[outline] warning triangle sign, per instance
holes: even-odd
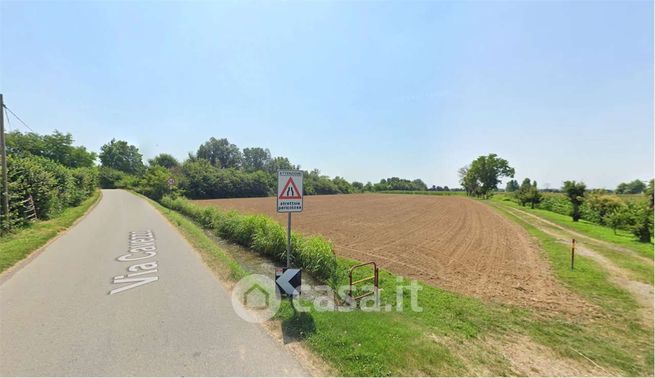
[[[301,194],[298,189],[294,182],[292,177],[290,177],[280,193],[278,198],[282,200],[300,199],[302,198]]]

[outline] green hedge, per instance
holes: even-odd
[[[52,160],[43,157],[35,156],[18,157],[10,155],[7,160],[8,166],[10,217],[11,227],[17,227],[27,224],[27,217],[30,213],[27,200],[31,197],[33,201],[36,215],[40,219],[48,219],[63,212],[66,208],[79,205],[85,199],[92,195],[97,187],[98,177],[97,168],[68,168]]]
[[[286,261],[286,231],[283,226],[272,219],[261,215],[243,215],[233,211],[224,211],[211,207],[198,206],[181,197],[174,198],[167,196],[161,200],[161,204],[166,207],[179,212],[191,218],[205,228],[213,230],[217,236],[249,248],[282,263]],[[337,263],[332,244],[320,236],[304,236],[292,231],[292,250],[291,259],[294,264],[304,269],[316,277],[323,280],[331,280],[337,273]]]

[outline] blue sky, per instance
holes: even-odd
[[[423,179],[429,184],[457,186],[457,169],[480,155],[494,152],[509,160],[520,180],[527,176],[552,189],[568,179],[584,180],[590,187],[615,187],[620,181],[653,177],[653,6],[651,2],[372,2],[32,2],[0,2],[0,89],[8,106],[40,134],[57,130],[71,132],[78,143],[96,151],[114,136],[137,145],[147,158],[166,151],[181,159],[210,137],[225,137],[240,147],[267,146],[273,154],[286,156],[305,169],[318,168],[324,173],[366,182],[392,176]],[[11,128],[22,128],[14,121]]]

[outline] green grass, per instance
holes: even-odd
[[[89,209],[92,205],[96,203],[100,196],[100,191],[96,191],[92,196],[85,200],[78,206],[66,209],[59,215],[51,219],[43,221],[37,221],[28,227],[19,229],[0,238],[0,272],[4,271],[28,256],[33,252],[44,245],[59,233],[69,227]]]
[[[577,222],[572,222],[569,217],[545,210],[525,208],[527,207],[521,207],[513,201],[501,200],[496,199],[489,202],[497,207],[502,206],[521,210],[537,216],[561,226],[566,230],[574,231],[592,238],[583,240],[586,245],[610,260],[615,264],[629,272],[634,280],[646,283],[653,284],[654,280],[654,266],[652,261],[645,261],[637,256],[642,256],[647,255],[644,250],[638,250],[629,246],[636,245],[639,247],[644,247],[650,244],[635,241],[630,234],[624,233],[617,235],[613,235],[613,232],[606,227],[583,221]],[[618,239],[624,242],[623,247],[632,250],[635,254],[617,251],[602,243],[594,242],[597,240],[612,243],[610,240],[616,240]],[[563,231],[551,225],[542,224],[541,226],[561,234]],[[533,221],[529,217],[521,215],[520,218],[528,220],[528,224]],[[608,232],[612,233],[603,238],[597,236]],[[589,232],[583,231],[580,226],[593,231]],[[652,249],[651,256],[646,258],[652,259]]]
[[[286,337],[300,340],[332,367],[337,375],[353,376],[370,375],[506,375],[519,374],[489,340],[510,339],[519,334],[553,350],[558,355],[576,360],[585,365],[591,365],[578,351],[608,371],[626,375],[651,375],[653,367],[652,329],[643,329],[636,314],[637,305],[628,293],[610,283],[604,271],[593,261],[582,257],[578,258],[576,270],[572,272],[568,269],[568,250],[552,238],[505,211],[504,214],[524,227],[539,240],[552,264],[556,275],[564,284],[596,305],[598,314],[588,317],[574,318],[523,308],[487,302],[426,285],[420,290],[418,305],[423,308],[423,312],[367,312],[360,310],[349,312],[323,312],[313,309],[307,313],[296,313],[286,301],[276,317]],[[196,248],[232,273],[233,280],[246,273],[205,234],[197,224],[182,215],[154,204],[167,217],[175,224]],[[381,300],[383,304],[396,305],[396,286],[398,277],[389,272],[381,271]],[[338,258],[339,271],[343,272],[356,262]],[[404,289],[405,299],[410,294]]]
[[[522,207],[512,201],[504,199],[508,197],[496,195],[492,199],[493,202],[499,202],[507,206],[517,208],[540,217],[576,232],[583,234],[589,237],[594,238],[628,248],[646,257],[653,258],[654,254],[654,243],[642,243],[632,234],[623,230],[617,230],[617,234],[610,228],[582,220],[574,223],[570,216],[564,215],[546,210],[540,209],[532,209],[528,207]]]

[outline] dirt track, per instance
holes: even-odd
[[[499,302],[526,305],[569,313],[581,313],[588,305],[558,283],[536,244],[524,230],[482,203],[458,196],[425,196],[362,194],[358,195],[305,196],[305,212],[293,215],[293,229],[306,234],[320,234],[332,240],[337,254],[363,261],[373,260],[390,271],[427,282],[446,289]],[[267,214],[286,224],[286,214],[275,213],[275,197],[268,198],[201,200],[194,202],[249,213]]]

